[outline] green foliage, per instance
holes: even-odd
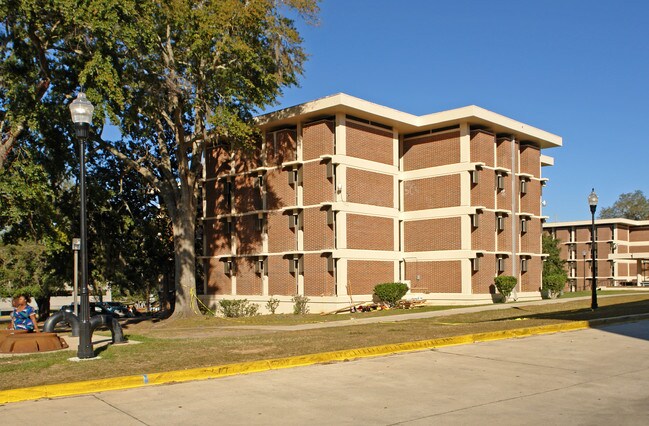
[[[308,297],[299,295],[295,295],[292,299],[294,305],[293,308],[293,313],[296,315],[301,314],[305,314],[309,313],[308,303],[310,299]]]
[[[501,294],[506,298],[508,298],[517,284],[517,280],[516,277],[504,275],[494,277],[494,283],[496,288],[499,292]]]
[[[543,275],[542,290],[548,290],[551,294],[556,295],[563,291],[567,280],[567,275],[564,271],[560,271],[562,272],[549,275]]]
[[[624,218],[634,220],[645,220],[649,219],[649,199],[645,197],[642,191],[638,190],[634,192],[621,194],[616,202],[610,207],[602,208],[598,218]]]
[[[223,299],[219,301],[219,308],[225,317],[230,318],[249,317],[258,315],[259,305],[250,302],[246,299],[230,300]]]
[[[385,283],[379,284],[374,287],[373,293],[380,302],[386,303],[389,307],[394,307],[401,298],[407,293],[408,289],[407,284],[398,282],[394,282],[390,283]]]
[[[566,261],[561,258],[560,249],[560,240],[554,238],[545,232],[542,237],[542,247],[543,253],[547,255],[543,264],[543,270],[542,289],[550,292],[553,294],[557,294],[562,291],[567,281],[567,273],[565,269]]]
[[[271,314],[275,314],[276,311],[279,306],[280,302],[281,301],[273,297],[271,297],[267,302],[265,306],[267,310],[271,312]]]

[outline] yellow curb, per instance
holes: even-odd
[[[88,394],[147,386],[209,379],[244,374],[324,363],[373,357],[481,342],[523,337],[589,328],[594,324],[587,321],[577,321],[568,323],[449,337],[427,340],[392,344],[361,348],[257,361],[148,374],[127,376],[78,382],[38,386],[0,391],[0,404],[49,398]]]

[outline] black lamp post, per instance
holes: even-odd
[[[81,269],[80,298],[80,308],[79,317],[80,321],[79,334],[79,342],[77,356],[81,359],[94,358],[91,336],[88,283],[88,261],[87,238],[86,191],[85,184],[85,159],[86,141],[89,134],[89,130],[94,108],[92,104],[86,97],[85,93],[79,92],[77,97],[69,106],[73,122],[75,126],[76,135],[80,142],[79,154],[80,168],[80,237]]]
[[[591,288],[592,292],[591,309],[598,309],[597,298],[597,260],[596,256],[597,252],[596,250],[595,225],[595,212],[597,207],[598,199],[597,195],[593,189],[588,198],[592,218],[591,237],[591,247],[592,269],[592,286]]]
[[[586,282],[586,254],[587,254],[586,250],[584,250],[582,251],[583,263],[583,290],[586,290],[587,287]]]

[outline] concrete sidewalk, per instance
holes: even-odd
[[[569,323],[459,336],[429,340],[330,352],[291,357],[184,370],[101,379],[81,382],[39,386],[28,388],[0,391],[0,403],[14,402],[33,399],[78,395],[111,390],[134,388],[162,384],[200,380],[324,363],[374,357],[481,342],[537,335],[589,328],[591,324],[585,320]],[[339,321],[291,326],[231,326],[232,329],[254,329],[280,331],[294,331],[321,328],[346,326],[380,322],[392,322],[476,312],[551,303],[565,303],[586,298],[562,299],[467,307],[450,310],[427,312],[418,312],[384,317],[364,318],[347,321]],[[93,345],[104,345],[109,343],[110,339],[103,336],[93,336]],[[64,337],[70,346],[71,355],[75,354],[78,341],[71,337]],[[634,317],[639,319],[648,315]],[[608,321],[600,321],[601,325]]]
[[[391,425],[551,425],[645,425],[649,416],[649,358],[645,355],[649,349],[649,328],[646,321],[528,338],[502,340],[337,363],[321,364],[305,368],[272,371],[162,386],[146,386],[134,389],[89,394],[81,396],[0,405],[2,419],[30,418],[52,425],[185,425],[189,424],[262,425],[349,425],[368,424]]]

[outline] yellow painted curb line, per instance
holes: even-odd
[[[60,384],[45,385],[0,391],[0,404],[40,399],[89,394],[113,390],[117,390],[164,384],[201,380],[244,374],[331,362],[353,360],[363,358],[374,357],[473,343],[584,329],[592,326],[587,320],[568,323],[466,335],[353,349],[257,361],[148,374],[127,376]]]

